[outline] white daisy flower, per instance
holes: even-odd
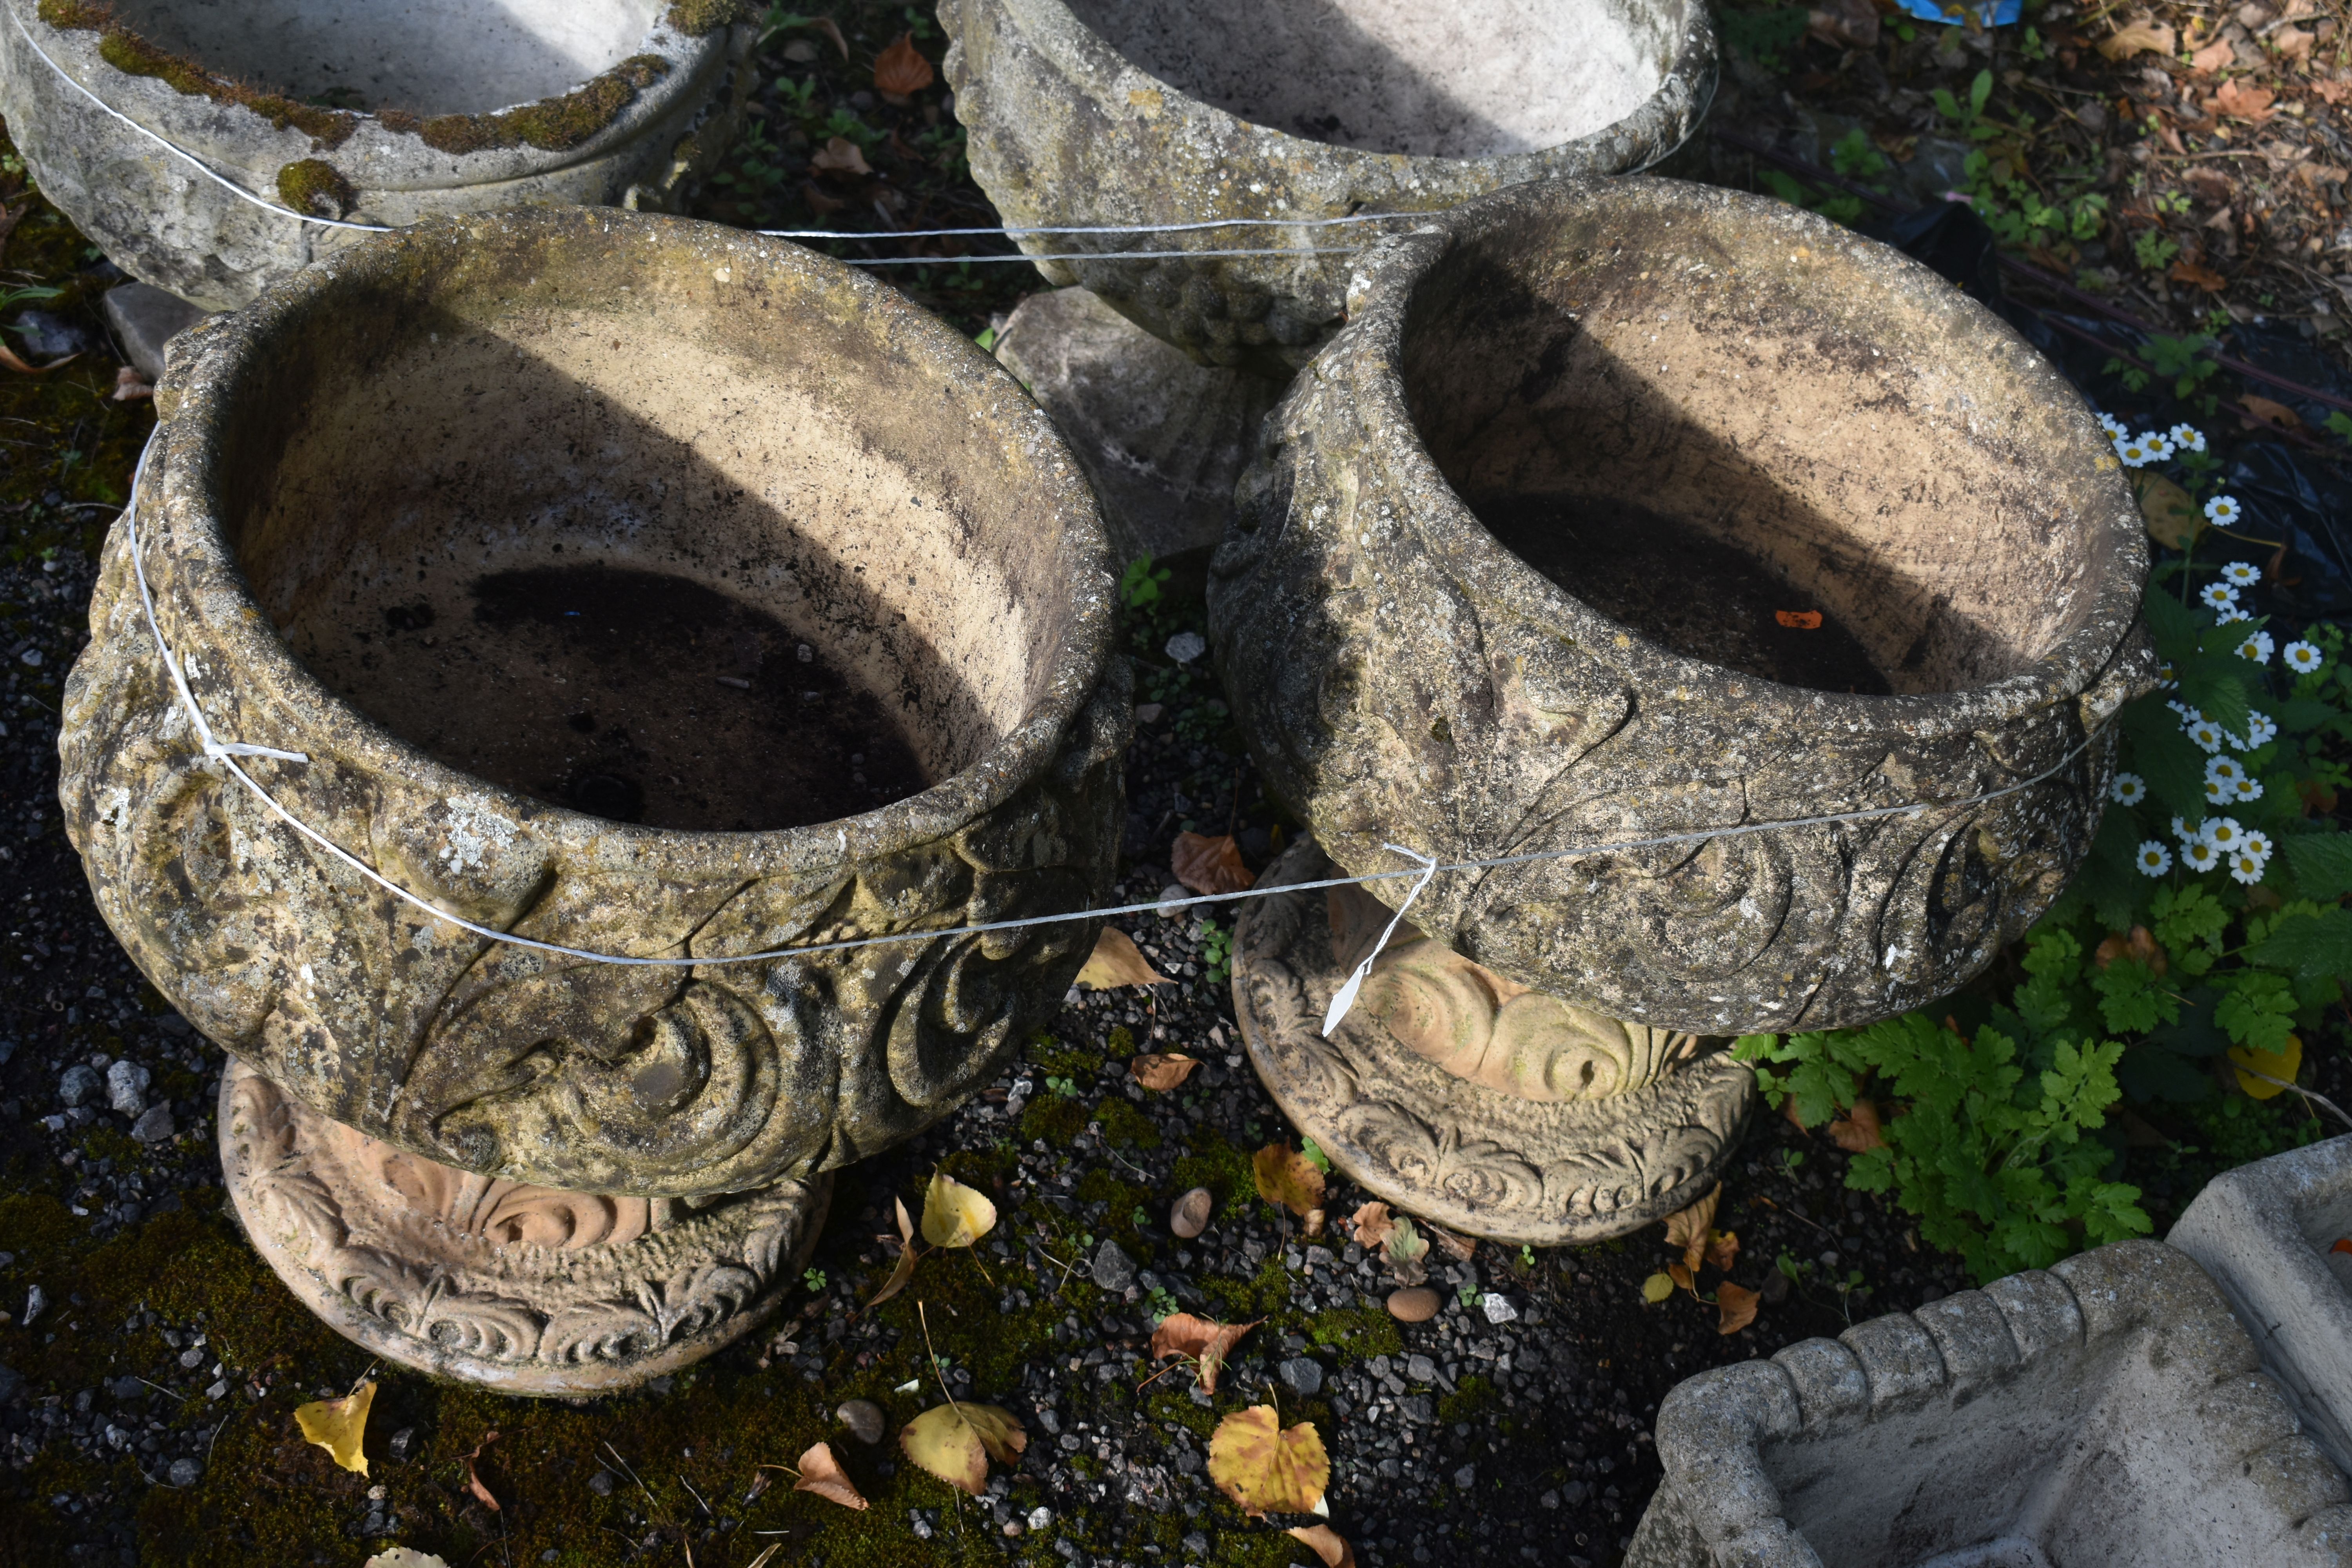
[[[2168,433],[2171,441],[2181,450],[2191,452],[2203,452],[2206,448],[2206,438],[2200,431],[2187,423],[2173,426]]]
[[[2235,498],[2228,495],[2217,495],[2208,500],[2203,510],[2208,521],[2219,526],[2227,526],[2240,520],[2243,509]]]
[[[2273,640],[2267,631],[2256,631],[2234,649],[2240,657],[2247,658],[2258,664],[2267,664],[2273,650]]]
[[[2233,562],[2221,567],[2221,575],[2227,582],[2238,587],[2249,587],[2260,582],[2263,574],[2260,569],[2247,562]]]
[[[2151,451],[2153,461],[2165,461],[2170,459],[2177,454],[2173,443],[2161,433],[2149,432],[2142,434],[2141,440]]]
[[[2226,756],[2217,755],[2209,759],[2205,768],[2205,775],[2208,781],[2230,784],[2248,776],[2243,767],[2235,759]]]
[[[2156,451],[2143,437],[2124,437],[2115,442],[2117,455],[2125,467],[2136,468],[2144,467],[2156,459]]]
[[[2148,877],[2159,877],[2170,870],[2172,863],[2172,856],[2168,847],[2160,841],[2152,839],[2140,843],[2137,854],[2137,862],[2142,872]]]
[[[2232,787],[2231,794],[2234,800],[2241,803],[2247,803],[2261,799],[2265,787],[2258,781],[2246,777],[2236,782]]]
[[[2247,736],[2243,743],[2232,742],[2241,750],[2251,750],[2261,746],[2276,738],[2279,731],[2276,722],[2270,717],[2258,711],[2250,712]]]
[[[2240,607],[2232,607],[2216,616],[2217,625],[2229,625],[2236,623],[2251,621],[2254,618],[2251,613]]]
[[[2191,827],[2180,815],[2175,815],[2170,820],[2170,831],[2186,845],[2201,842],[2201,833],[2200,827]]]
[[[2242,846],[2242,852],[2255,857],[2266,862],[2274,853],[2274,844],[2260,830],[2251,830],[2245,835]]]
[[[2124,772],[2116,774],[2110,788],[2110,796],[2116,803],[2129,806],[2137,804],[2148,793],[2144,779],[2134,773]]]
[[[2184,723],[2194,723],[2201,719],[2200,711],[2178,700],[2168,700],[2165,705],[2181,718]]]
[[[2288,644],[2283,651],[2283,660],[2287,667],[2297,674],[2308,674],[2319,669],[2325,662],[2324,653],[2315,645],[2306,641],[2298,640]]]
[[[2242,848],[2247,830],[2233,817],[2222,816],[2207,819],[2200,832],[2201,840],[2220,851],[2229,853]]]
[[[2162,689],[2178,689],[2178,672],[2170,662],[2160,662],[2157,673],[2158,688]],[[2167,704],[2179,710],[2180,706],[2178,702]]]
[[[2105,433],[2113,439],[2119,440],[2129,435],[2128,427],[2112,414],[2102,413],[2097,416],[2098,423]]]
[[[2200,594],[2200,598],[2206,606],[2218,611],[2235,606],[2239,597],[2238,588],[2225,582],[2216,582],[2207,585]]]
[[[2262,880],[2266,862],[2250,854],[2240,853],[2229,856],[2227,859],[2230,874],[2233,879],[2249,886],[2258,883]]]
[[[2220,727],[2210,721],[2201,719],[2184,726],[2184,731],[2192,742],[2210,754],[2218,753],[2221,749],[2226,738]]]
[[[2200,872],[2210,870],[2221,862],[2222,853],[2210,845],[2200,840],[2184,847],[2181,856],[2182,863],[2190,869]]]

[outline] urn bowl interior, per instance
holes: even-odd
[[[254,596],[294,657],[331,693],[391,735],[463,773],[591,816],[684,829],[767,830],[825,822],[879,808],[975,765],[1034,711],[1073,637],[1074,580],[1098,522],[1023,442],[1019,395],[978,351],[877,286],[793,247],[689,222],[563,211],[508,222],[488,218],[361,255],[268,321],[235,395],[220,399],[224,529]]]
[[[1238,118],[1307,139],[1371,152],[1457,158],[1486,157],[1541,150],[1592,134],[1623,119],[1656,92],[1672,64],[1692,0],[1067,0],[1074,15],[1140,69]]]
[[[2084,408],[2002,323],[1897,253],[1772,203],[1642,179],[1579,189],[1577,199],[1520,204],[1509,216],[1462,234],[1418,282],[1402,323],[1402,393],[1428,456],[1461,500],[1511,556],[1608,621],[1675,654],[1791,686],[1862,694],[1951,693],[2021,674],[2088,621],[2114,551],[2107,450]]]
[[[488,111],[561,94],[636,54],[660,13],[660,0],[500,0],[493,5],[453,0],[114,0],[115,17],[152,44],[221,74],[300,100],[360,110],[396,110],[421,116]]]

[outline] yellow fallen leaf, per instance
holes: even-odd
[[[1706,1243],[1723,1191],[1719,1182],[1712,1192],[1689,1206],[1668,1216],[1664,1222],[1668,1245],[1685,1248],[1685,1268],[1695,1270],[1704,1257]]]
[[[365,1425],[376,1386],[371,1380],[345,1397],[306,1404],[294,1412],[298,1426],[305,1439],[325,1448],[339,1467],[366,1476],[369,1463],[362,1450]]]
[[[1234,1502],[1256,1518],[1269,1512],[1327,1513],[1324,1498],[1329,1479],[1329,1462],[1313,1425],[1303,1422],[1283,1430],[1276,1408],[1267,1405],[1256,1405],[1224,1417],[1210,1439],[1208,1468],[1211,1479]]]
[[[2233,1074],[2240,1088],[2252,1098],[2265,1100],[2285,1091],[2283,1084],[2294,1082],[2301,1064],[2302,1044],[2298,1036],[2288,1035],[2284,1051],[2271,1053],[2234,1045],[2225,1053],[2233,1066]],[[2276,1083],[2249,1076],[2248,1068],[2284,1082]]]
[[[1717,1230],[1711,1232],[1706,1252],[1706,1259],[1708,1264],[1722,1272],[1729,1272],[1738,1254],[1739,1245],[1736,1233]]]
[[[2096,45],[2099,53],[2113,62],[2125,60],[2141,52],[2153,52],[2168,56],[2174,52],[2176,34],[2171,27],[2143,20],[2122,27]]]
[[[2145,469],[2134,473],[2131,482],[2147,533],[2154,542],[2168,548],[2185,549],[2207,526],[2201,511],[2183,488],[2162,476]]]
[[[1252,1157],[1256,1190],[1265,1201],[1290,1208],[1302,1218],[1322,1206],[1325,1189],[1324,1174],[1299,1152],[1279,1143],[1265,1145]]]
[[[436,1554],[395,1544],[372,1556],[363,1563],[362,1568],[450,1568],[446,1560]]]
[[[1664,1272],[1657,1272],[1647,1278],[1643,1285],[1642,1291],[1644,1300],[1652,1305],[1662,1302],[1672,1295],[1675,1288],[1674,1278]]]
[[[941,1172],[936,1172],[927,1191],[922,1223],[923,1236],[934,1247],[968,1247],[992,1230],[998,1215],[991,1199]]]
[[[966,1403],[938,1405],[919,1415],[900,1434],[901,1447],[910,1460],[941,1480],[976,1497],[984,1493],[989,1457],[1009,1465],[1014,1462],[1026,1446],[1025,1431],[1010,1414],[998,1407]]]
[[[800,1475],[793,1489],[811,1493],[851,1509],[864,1510],[869,1506],[846,1475],[827,1443],[820,1440],[803,1454],[797,1462]]]
[[[1328,1568],[1355,1568],[1356,1560],[1349,1542],[1328,1526],[1290,1527],[1286,1533],[1307,1545]]]
[[[1168,977],[1157,973],[1129,934],[1115,926],[1105,925],[1090,956],[1076,976],[1076,984],[1097,991],[1127,986],[1147,986],[1168,983]]]
[[[1756,1317],[1760,1298],[1758,1292],[1727,1282],[1717,1286],[1717,1299],[1719,1313],[1718,1332],[1724,1335],[1732,1334],[1748,1326]]]

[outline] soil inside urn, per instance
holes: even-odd
[[[469,578],[445,572],[356,597],[332,623],[307,626],[300,656],[329,688],[446,764],[529,795],[611,819],[683,829],[750,830],[798,826],[856,815],[919,791],[932,783],[882,694],[868,689],[824,649],[756,606],[682,577],[644,570],[585,564],[505,570]]]
[[[1473,508],[1500,542],[1552,582],[1629,629],[1689,657],[1790,686],[1885,696],[1893,689],[1855,637],[1788,574],[1685,522],[1635,506],[1567,497],[1521,496],[1496,500]]]

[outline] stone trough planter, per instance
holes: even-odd
[[[657,210],[709,166],[731,134],[751,81],[751,26],[730,23],[733,7],[703,0],[526,0],[485,8],[458,3],[213,5],[184,0],[0,0],[0,111],[46,195],[131,274],[208,310],[233,310],[306,264],[352,247],[364,235],[301,222],[241,199],[155,142],[159,136],[267,201],[312,216],[399,227],[436,215],[542,204],[624,204]],[[152,135],[108,116],[92,96]]]
[[[2121,1243],[1851,1329],[1837,1340],[1806,1340],[1771,1358],[1705,1373],[1676,1386],[1660,1408],[1655,1438],[1665,1477],[1634,1537],[1626,1568],[2230,1568],[2352,1563],[2352,1484],[2297,1425],[2213,1284],[2185,1255],[2153,1242]]]
[[[446,1175],[642,1199],[699,1215],[711,1198],[800,1184],[910,1135],[960,1104],[1057,1005],[1096,935],[1087,922],[728,965],[729,955],[1099,906],[1116,854],[1130,694],[1111,642],[1113,580],[1097,508],[1049,422],[979,349],[884,286],[791,246],[683,219],[554,207],[436,223],[378,238],[177,341],[141,511],[157,616],[216,735],[309,754],[243,764],[297,817],[430,903],[494,929],[595,953],[693,959],[685,966],[621,967],[486,940],[397,900],[296,834],[197,750],[142,613],[121,528],[111,538],[62,739],[64,807],[103,913],[152,982],[287,1102]]]
[[[1427,212],[1528,180],[1643,170],[1667,155],[1695,130],[1714,91],[1717,40],[1704,0],[1580,0],[1539,6],[1498,0],[1432,6],[1394,0],[944,0],[939,15],[952,41],[944,64],[977,180],[1011,225],[1180,224],[1217,218],[1324,219],[1367,211]],[[1123,313],[1202,361],[1287,379],[1339,326],[1351,261],[1346,254],[1311,254],[1370,242],[1370,228],[1274,227],[1130,235],[1034,236],[1021,242],[1031,252],[1288,248],[1297,256],[1041,263],[1048,279],[1081,282]]]
[[[2078,395],[2000,321],[1906,258],[1779,202],[1635,176],[1521,186],[1439,216],[1362,265],[1347,328],[1267,420],[1210,579],[1212,644],[1262,773],[1348,873],[1404,870],[1390,842],[1447,863],[1592,849],[1436,879],[1411,910],[1417,930],[1496,979],[1630,1026],[1705,1038],[1866,1023],[1949,994],[2048,907],[2089,847],[2113,762],[2105,720],[2153,679],[2137,617],[2146,542],[2110,447]],[[1545,1204],[1588,1205],[1613,1191],[1626,1229],[1711,1169],[1726,1117],[1710,1113],[1664,1166],[1592,1141],[1487,1151],[1542,1177]],[[1272,1090],[1345,1165],[1333,1114],[1358,1101],[1358,1058],[1269,1012],[1244,1026]],[[1444,1171],[1479,1147],[1481,1121],[1411,1094],[1397,1104]],[[1345,973],[1320,937],[1281,963],[1305,994],[1328,996]],[[1925,804],[1927,811],[1612,850],[1605,846]],[[1431,1202],[1434,1179],[1350,1171],[1407,1208]],[[1446,1004],[1490,1012],[1508,997],[1483,980]],[[1248,1012],[1255,947],[1244,916],[1236,1003]],[[1493,1080],[1560,1082],[1541,1062]],[[1411,881],[1370,887],[1392,909]],[[1487,1179],[1457,1177],[1467,1203]]]
[[[2352,1236],[2352,1137],[2341,1137],[2229,1171],[2210,1182],[2180,1218],[2167,1239],[2210,1272],[2261,1352],[2263,1368],[2286,1390],[2306,1428],[2341,1467],[2352,1464],[2352,1253],[2336,1251],[2336,1242]]]

